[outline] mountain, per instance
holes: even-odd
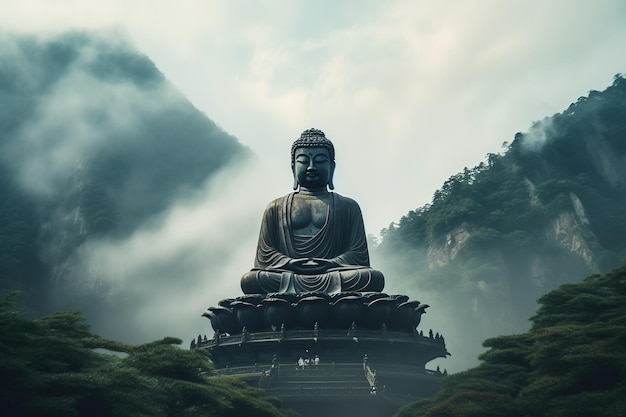
[[[56,280],[71,273],[76,264],[71,261],[86,241],[102,238],[124,238],[161,217],[174,201],[193,197],[207,181],[222,169],[250,156],[249,151],[192,105],[163,75],[147,57],[140,53],[121,35],[114,32],[73,32],[49,36],[8,33],[0,33],[0,196],[0,290],[20,288],[24,305],[33,313],[48,312]]]
[[[540,308],[532,319],[532,328],[526,333],[489,339],[484,343],[489,350],[481,356],[481,365],[475,368],[444,378],[439,392],[433,397],[408,406],[397,413],[397,417],[424,416],[434,417],[495,416],[623,416],[626,412],[626,356],[623,347],[626,342],[626,266],[606,274],[590,276],[581,283],[562,285],[539,299]]]
[[[442,318],[436,327],[443,330],[457,370],[469,367],[480,352],[481,341],[492,336],[521,332],[528,329],[527,319],[536,309],[535,299],[565,282],[577,282],[590,273],[604,272],[626,261],[626,78],[617,74],[612,85],[602,92],[592,91],[572,104],[563,112],[534,123],[527,133],[517,133],[511,143],[504,142],[502,154],[488,154],[485,162],[450,177],[435,194],[431,203],[409,213],[383,231],[381,242],[375,250],[378,257],[386,260],[385,271],[391,271],[404,286],[404,290],[433,305],[432,311]]]
[[[142,267],[133,269],[119,251],[104,252],[94,242],[106,241],[108,247],[132,248],[135,234],[163,221],[178,202],[194,200],[207,183],[252,154],[196,108],[168,82],[151,61],[115,32],[77,32],[48,36],[0,33],[0,290],[22,289],[21,303],[32,316],[68,308],[81,309],[100,334],[135,342],[145,340],[137,329],[151,326],[151,332],[180,319],[172,316],[190,302],[189,292],[202,294],[201,281],[232,282],[232,271],[222,271],[216,258],[227,259],[233,250],[222,239],[237,240],[239,235],[229,232],[206,240],[220,241],[221,247],[211,252],[203,247],[190,254],[187,245],[175,252],[161,240],[165,234],[142,234],[142,254],[151,253]],[[603,92],[592,91],[562,112],[534,124],[527,133],[518,133],[501,154],[489,154],[485,162],[451,177],[434,195],[432,203],[411,212],[385,230],[380,244],[373,251],[391,284],[404,286],[396,289],[432,306],[422,323],[444,331],[451,357],[449,369],[464,369],[476,363],[484,338],[527,330],[537,297],[565,282],[577,281],[590,273],[601,272],[626,261],[626,91],[626,80],[617,75],[613,84]],[[190,260],[211,267],[194,271],[194,280],[188,279]],[[160,264],[158,257],[167,252],[174,262]],[[93,278],[106,269],[107,281]],[[184,298],[172,289],[186,287]],[[185,316],[197,316],[191,306]]]

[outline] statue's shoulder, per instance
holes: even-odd
[[[266,207],[266,211],[269,211],[274,210],[284,204],[284,203],[289,197],[292,193],[288,194],[280,197],[278,197],[269,202],[267,206]]]
[[[293,195],[295,193],[290,193],[276,198],[271,201],[270,204],[276,205],[280,205]]]
[[[349,197],[347,197],[335,192],[333,192],[336,203],[337,202],[345,206],[348,206],[359,207],[359,204],[353,199]]]

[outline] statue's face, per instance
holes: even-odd
[[[327,185],[330,181],[334,170],[334,162],[330,157],[329,151],[323,147],[300,147],[295,149],[294,162],[292,168],[294,175],[297,181],[303,189],[313,190],[318,189],[325,189]]]

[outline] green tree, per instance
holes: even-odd
[[[263,392],[233,378],[219,376],[214,373],[207,352],[201,349],[189,350],[180,349],[180,339],[168,337],[158,341],[136,346],[101,338],[91,333],[83,316],[76,312],[56,313],[35,321],[22,319],[15,307],[16,293],[11,293],[0,300],[0,415],[8,417],[19,416],[91,416],[99,417],[112,416],[145,417],[176,416],[243,416],[278,417],[287,415],[280,408],[280,400],[266,396]]]
[[[396,417],[426,416],[430,417],[519,416],[547,417],[552,416],[626,416],[626,353],[623,348],[626,344],[626,266],[604,275],[591,276],[578,284],[566,284],[540,298],[540,309],[532,319],[533,325],[530,331],[524,334],[494,338],[485,341],[484,346],[490,349],[480,357],[482,362],[478,367],[446,377],[439,392],[431,398],[414,403],[400,410]]]

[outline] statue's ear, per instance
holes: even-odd
[[[299,184],[296,177],[295,172],[295,166],[293,162],[291,165],[293,177],[293,190],[297,190],[299,185]]]
[[[333,178],[335,167],[335,161],[332,161],[329,178],[328,185],[328,186],[330,190],[334,190]]]

